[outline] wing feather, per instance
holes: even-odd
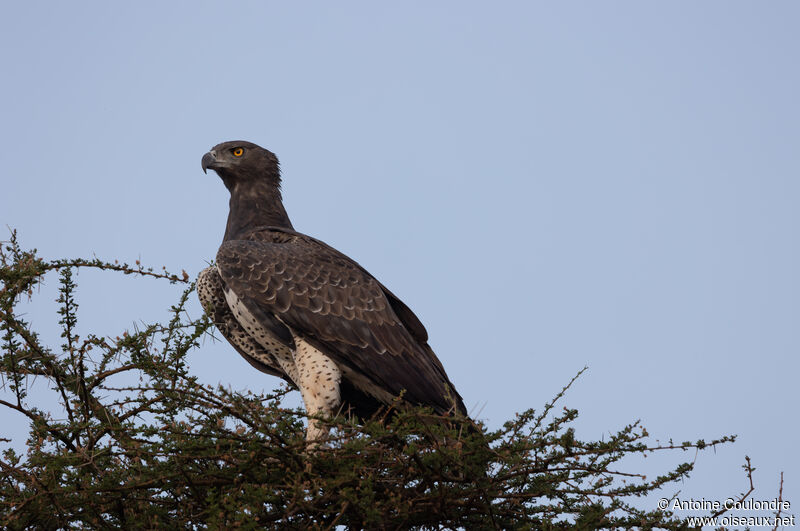
[[[452,407],[446,396],[456,397],[459,408],[463,410],[463,405],[435,355],[427,344],[427,332],[411,310],[354,261],[318,240],[284,229],[275,237],[275,231],[264,230],[251,235],[250,239],[226,241],[220,248],[217,257],[217,266],[225,283],[246,305],[259,307],[266,313],[271,313],[295,333],[302,336],[335,360],[362,374],[394,396],[405,390],[405,398],[410,402],[433,406],[438,411],[446,411]]]

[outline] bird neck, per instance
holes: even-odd
[[[258,227],[270,226],[294,229],[283,205],[280,191],[278,187],[265,185],[260,186],[252,184],[246,187],[235,186],[231,190],[230,207],[226,230],[223,241],[241,239],[242,235]]]

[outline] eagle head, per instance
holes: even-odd
[[[205,174],[209,168],[216,171],[228,188],[244,181],[257,181],[265,179],[278,186],[280,181],[279,161],[274,153],[253,143],[245,141],[228,141],[216,145],[202,157],[201,165]]]

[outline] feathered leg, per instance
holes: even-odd
[[[341,378],[341,372],[335,362],[300,337],[295,337],[296,350],[295,355],[295,363],[297,368],[298,384],[308,413],[312,415],[319,414],[331,416],[337,411],[341,404],[340,384]],[[309,419],[306,437],[307,442],[318,444],[326,438],[329,430],[318,419]]]

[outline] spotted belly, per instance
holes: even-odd
[[[235,348],[242,356],[265,372],[281,377],[286,377],[297,385],[297,374],[291,349],[279,341],[267,330],[262,327],[247,309],[230,290],[226,290],[216,267],[211,266],[200,272],[197,282],[197,291],[201,304],[209,314],[218,330]]]

